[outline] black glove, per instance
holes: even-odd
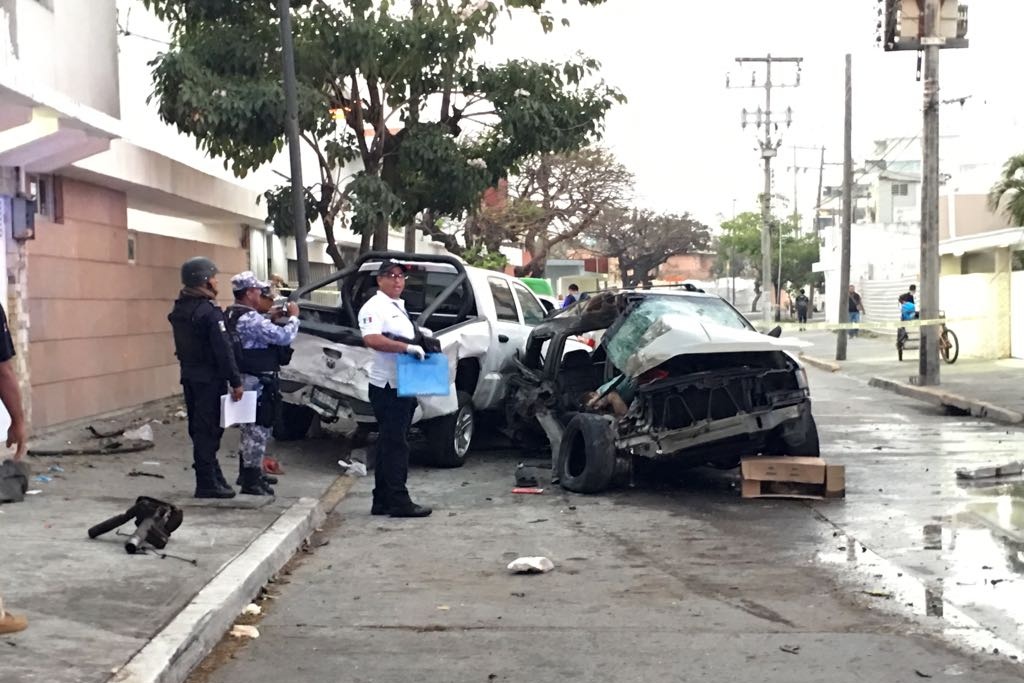
[[[428,354],[441,353],[442,349],[440,341],[435,338],[421,335],[420,344]]]

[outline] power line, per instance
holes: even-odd
[[[899,151],[902,151],[915,141],[920,140],[920,135],[907,138],[894,138],[892,142],[880,158],[872,160],[876,166],[881,162],[886,160],[890,154],[894,153],[898,144],[903,140],[903,144]],[[855,185],[872,171],[867,167],[860,171],[853,181]],[[815,210],[820,210],[835,200],[842,198],[837,196],[833,196],[822,202]]]

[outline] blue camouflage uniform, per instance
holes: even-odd
[[[245,351],[267,349],[276,346],[288,347],[295,341],[299,326],[299,319],[291,316],[285,325],[276,324],[253,308],[236,303],[227,311],[234,322],[234,333],[241,348],[240,368],[245,368]],[[257,424],[241,424],[240,455],[242,468],[262,468],[262,462],[273,427]],[[235,276],[232,280],[232,287],[235,292],[252,288],[264,289],[269,295],[270,285],[257,279],[253,273],[248,271]],[[241,374],[244,390],[262,394],[264,386],[260,376],[273,373],[263,373],[251,374],[243,369]]]

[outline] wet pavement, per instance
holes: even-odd
[[[941,363],[940,368],[941,387],[945,391],[971,399],[986,402],[1024,414],[1024,394],[1021,390],[1019,378],[1024,374],[1024,359],[976,360],[969,357],[965,349],[954,364]],[[848,340],[847,361],[839,362],[843,373],[866,380],[876,376],[900,382],[907,382],[918,373],[918,353],[916,349],[906,351],[902,362],[897,359],[894,335],[862,336]],[[812,343],[805,353],[822,360],[831,361],[835,359],[836,333],[825,331],[805,331],[790,330],[785,334],[793,335]]]
[[[957,480],[955,469],[1018,460],[1024,452],[1024,431],[971,418],[948,417],[938,408],[864,386],[858,379],[812,371],[815,411],[826,457],[847,466],[847,498],[844,506],[815,505],[827,520],[920,583],[929,594],[954,607],[1018,649],[1024,647],[1024,480],[1020,477],[971,481]],[[860,555],[831,554],[828,560],[857,567],[865,564]],[[876,580],[879,591],[899,590],[900,581]],[[870,567],[861,571],[875,578]]]
[[[1022,618],[1024,481],[1019,479],[966,486],[957,482],[955,469],[1016,458],[1024,443],[1024,432],[969,418],[949,418],[930,406],[868,386],[860,379],[810,370],[824,457],[847,466],[847,499],[840,501],[743,500],[738,497],[734,473],[705,472],[643,480],[637,488],[596,496],[577,496],[549,486],[542,496],[511,495],[514,466],[524,455],[508,451],[478,452],[463,470],[414,470],[411,481],[416,497],[437,507],[428,520],[396,520],[369,517],[370,480],[360,481],[337,511],[324,545],[294,568],[259,626],[261,633],[212,673],[195,679],[214,682],[300,680],[401,681],[676,681],[680,680],[837,681],[1011,681],[1024,679]],[[546,555],[557,568],[544,576],[509,576],[504,565],[520,555]]]

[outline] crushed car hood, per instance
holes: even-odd
[[[660,365],[677,356],[692,354],[708,354],[769,351],[788,351],[810,346],[809,342],[793,338],[776,338],[750,330],[718,325],[688,316],[667,313],[657,318],[648,330],[644,332],[634,353],[630,355],[622,369],[629,377],[636,377]]]

